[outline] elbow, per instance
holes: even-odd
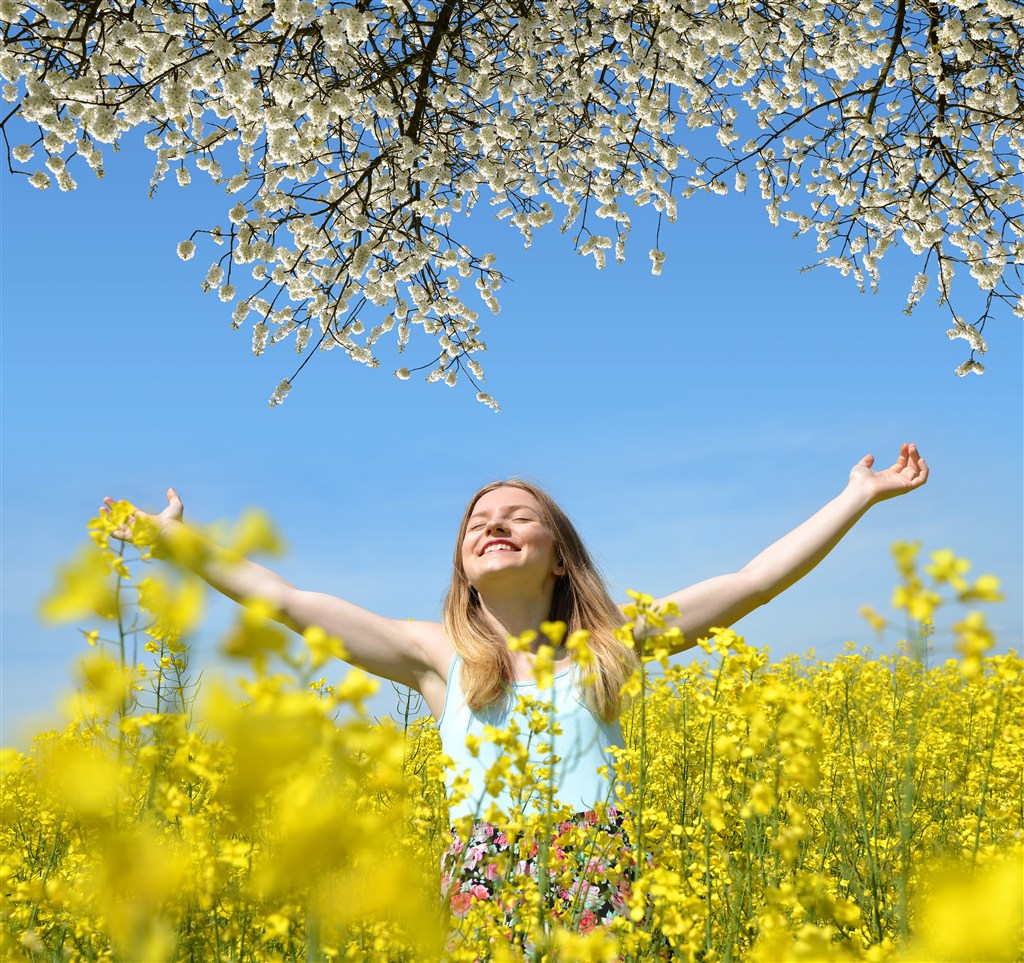
[[[713,630],[730,628],[750,613],[771,601],[779,591],[775,586],[762,579],[756,571],[742,570],[735,575],[739,582],[738,589],[728,604],[713,615],[710,620],[697,631],[687,635],[689,639],[697,640],[709,637],[714,634]]]
[[[771,601],[783,590],[784,586],[777,583],[769,577],[767,573],[754,569],[744,568],[738,574],[744,581],[744,602],[745,610],[743,614],[749,613]]]
[[[310,624],[304,613],[303,597],[304,593],[289,584],[285,584],[273,599],[269,599],[273,612],[272,619],[301,635]]]

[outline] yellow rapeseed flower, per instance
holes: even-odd
[[[943,549],[930,553],[931,563],[924,567],[924,571],[930,575],[936,582],[949,584],[959,592],[966,588],[966,583],[963,576],[971,567],[970,562],[965,559],[958,558],[951,549]]]

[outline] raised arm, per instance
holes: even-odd
[[[807,520],[764,550],[739,571],[711,578],[657,600],[659,604],[675,602],[681,615],[668,621],[683,631],[684,643],[677,651],[688,648],[707,635],[712,627],[727,627],[784,591],[813,569],[838,543],[868,509],[878,502],[919,488],[928,478],[928,467],[914,444],[904,443],[896,463],[881,472],[872,470],[874,455],[866,455],[850,472],[848,484],[842,492]]]
[[[136,509],[129,525],[137,518],[146,518],[156,524],[161,542],[170,544],[184,532],[200,551],[187,553],[193,570],[217,591],[240,603],[250,599],[262,599],[273,605],[276,620],[300,633],[314,624],[343,641],[349,662],[367,671],[421,691],[426,678],[432,674],[444,679],[448,668],[447,647],[439,626],[435,623],[387,619],[329,594],[301,590],[271,570],[250,560],[237,558],[184,524],[181,500],[173,488],[167,491],[168,507],[155,516]],[[132,532],[130,527],[114,534],[131,541]],[[114,504],[110,498],[105,498],[107,506]]]

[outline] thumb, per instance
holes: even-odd
[[[176,501],[180,506],[181,502],[180,496],[173,487],[169,487],[166,496],[169,504],[173,505]]]
[[[865,467],[870,468],[874,462],[874,458],[873,454],[868,453],[860,460],[859,464]]]

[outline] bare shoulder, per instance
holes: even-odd
[[[415,636],[420,651],[425,674],[437,675],[442,681],[446,679],[454,651],[440,623],[410,620],[407,624],[411,633]]]
[[[417,687],[435,720],[440,720],[446,702],[448,675],[454,651],[441,625],[433,622],[409,622],[409,630],[415,635],[417,646],[420,651],[422,668]]]

